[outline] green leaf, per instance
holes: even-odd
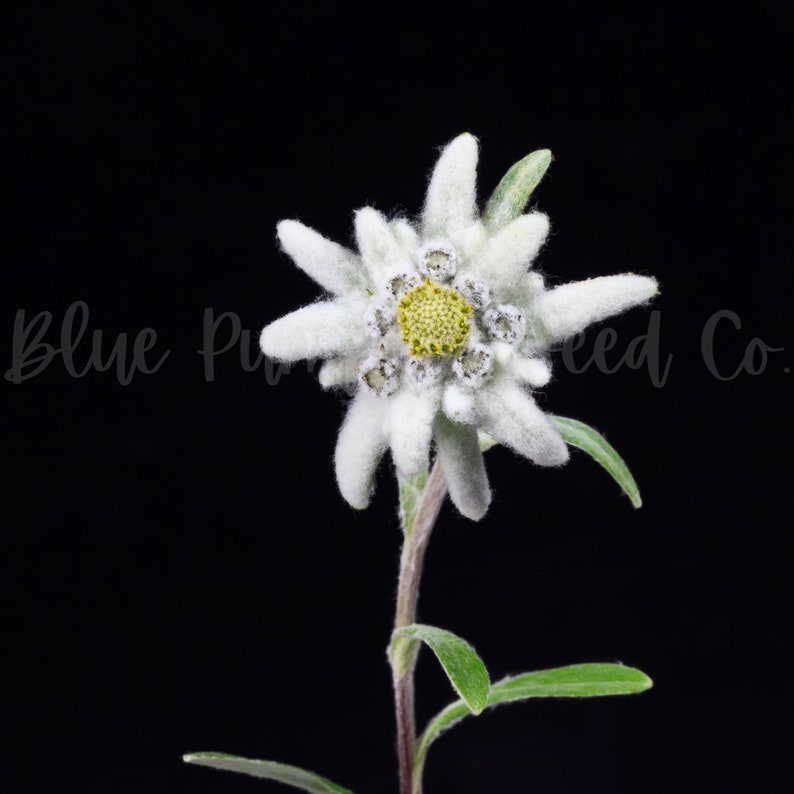
[[[412,534],[418,508],[428,480],[428,470],[426,466],[417,476],[411,479],[398,478],[400,516],[403,529],[407,539]]]
[[[585,451],[606,469],[631,500],[635,508],[642,507],[642,502],[637,484],[626,465],[616,451],[601,434],[587,425],[574,419],[556,416],[550,416],[566,442]]]
[[[484,709],[487,703],[490,686],[490,680],[486,669],[481,659],[467,642],[451,632],[427,625],[415,624],[394,630],[389,656],[393,659],[400,657],[400,647],[405,639],[420,640],[426,643],[435,654],[448,676],[454,688],[461,698],[463,707],[477,715]]]
[[[528,673],[504,679],[491,686],[487,702],[487,708],[503,703],[519,701],[537,697],[588,697],[636,693],[652,687],[652,680],[639,670],[617,664],[602,664],[582,664]],[[459,700],[449,705],[432,720],[418,740],[415,759],[414,778],[414,791],[418,788],[426,755],[431,744],[443,733],[469,715],[465,703]]]
[[[495,189],[488,202],[483,217],[484,223],[492,233],[506,225],[522,213],[532,192],[544,175],[550,164],[552,156],[550,151],[546,149],[533,152],[513,165],[508,171]]]
[[[350,790],[337,785],[328,780],[313,773],[300,768],[270,761],[254,760],[216,752],[202,752],[183,756],[184,762],[225,770],[238,772],[283,783],[314,794],[353,794]]]

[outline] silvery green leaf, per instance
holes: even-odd
[[[216,752],[202,752],[183,756],[184,762],[225,770],[238,772],[283,783],[313,794],[353,794],[350,790],[337,785],[328,780],[313,773],[300,768],[270,761],[254,760]]]
[[[487,707],[539,697],[588,697],[636,693],[652,687],[652,680],[639,670],[617,664],[581,664],[528,673],[503,679],[491,686],[487,701]],[[459,700],[451,704],[432,719],[417,742],[414,778],[414,788],[418,788],[426,755],[430,746],[441,734],[470,714],[465,703]]]
[[[642,507],[642,502],[637,484],[623,460],[605,438],[594,429],[583,423],[573,419],[556,416],[550,416],[565,441],[569,444],[577,447],[586,452],[604,467],[628,496],[636,508]]]
[[[454,688],[461,698],[464,708],[476,714],[480,713],[486,705],[490,686],[490,680],[486,669],[481,659],[467,642],[449,631],[426,625],[415,624],[397,629],[393,632],[390,654],[393,660],[407,654],[400,653],[405,640],[420,640],[427,644],[435,654],[448,676]]]
[[[487,203],[483,218],[483,222],[490,231],[494,232],[519,216],[523,211],[532,192],[544,175],[550,164],[552,157],[550,150],[545,149],[532,152],[511,167],[497,186]]]

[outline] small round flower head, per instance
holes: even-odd
[[[372,304],[367,309],[364,315],[364,323],[371,336],[376,339],[385,336],[395,323],[394,311],[389,306],[382,304]]]
[[[441,383],[444,375],[444,368],[442,360],[436,357],[422,357],[414,356],[407,361],[405,367],[405,374],[410,383],[418,387],[427,389],[436,386]]]
[[[493,369],[493,354],[488,346],[481,344],[475,344],[463,350],[459,356],[453,361],[452,367],[453,371],[462,382],[473,388],[480,387]]]
[[[386,295],[396,299],[399,299],[419,284],[421,280],[417,274],[413,273],[399,273],[387,279],[385,290]]]
[[[442,242],[436,242],[425,246],[420,252],[420,261],[419,268],[420,272],[437,282],[443,282],[448,281],[454,277],[458,268],[459,260],[454,248]]]
[[[372,393],[381,397],[386,397],[392,394],[397,390],[399,383],[397,375],[397,365],[393,360],[379,357],[373,357],[364,361],[359,371],[359,378],[362,385]]]
[[[468,302],[476,309],[480,309],[488,305],[490,301],[490,291],[487,284],[481,279],[471,276],[465,276],[456,280],[455,286]]]
[[[415,224],[401,218],[391,221],[369,206],[355,214],[356,251],[348,250],[295,221],[282,221],[277,228],[282,247],[306,273],[318,282],[331,296],[278,319],[264,329],[259,342],[265,354],[283,361],[324,358],[321,379],[325,385],[349,388],[351,372],[357,372],[356,391],[339,434],[335,456],[337,480],[343,496],[353,507],[365,508],[372,495],[375,471],[385,450],[390,449],[399,477],[413,478],[425,467],[434,448],[444,471],[450,497],[462,514],[476,521],[485,514],[491,497],[477,434],[481,430],[539,465],[556,466],[567,461],[567,448],[556,427],[535,404],[531,390],[543,386],[551,376],[545,359],[551,349],[591,324],[648,300],[657,292],[654,279],[628,274],[597,278],[548,289],[532,265],[549,231],[547,216],[537,212],[523,214],[495,193],[483,218],[479,217],[476,198],[477,140],[465,133],[445,147],[431,177],[422,214]]]
[[[483,315],[483,324],[493,338],[500,341],[515,343],[523,339],[526,329],[526,321],[522,312],[515,306],[502,304],[487,309]]]
[[[435,283],[427,276],[425,282],[412,290],[399,301],[397,320],[402,333],[402,339],[407,345],[412,356],[442,356],[452,354],[462,346],[470,331],[469,317],[474,309],[456,290]]]

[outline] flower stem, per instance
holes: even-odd
[[[440,463],[436,461],[422,493],[413,519],[404,526],[405,540],[401,555],[395,621],[395,629],[411,625],[416,622],[418,595],[425,553],[429,539],[447,492],[446,482]],[[400,794],[421,794],[421,780],[413,781],[416,735],[414,701],[414,674],[416,654],[405,667],[393,664],[393,678],[397,729],[400,787]]]

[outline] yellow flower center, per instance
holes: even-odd
[[[432,282],[428,276],[425,282],[407,293],[400,301],[398,307],[398,323],[402,332],[402,339],[408,345],[411,355],[420,356],[439,356],[452,354],[462,346],[470,332],[469,316],[474,308],[455,290]]]

